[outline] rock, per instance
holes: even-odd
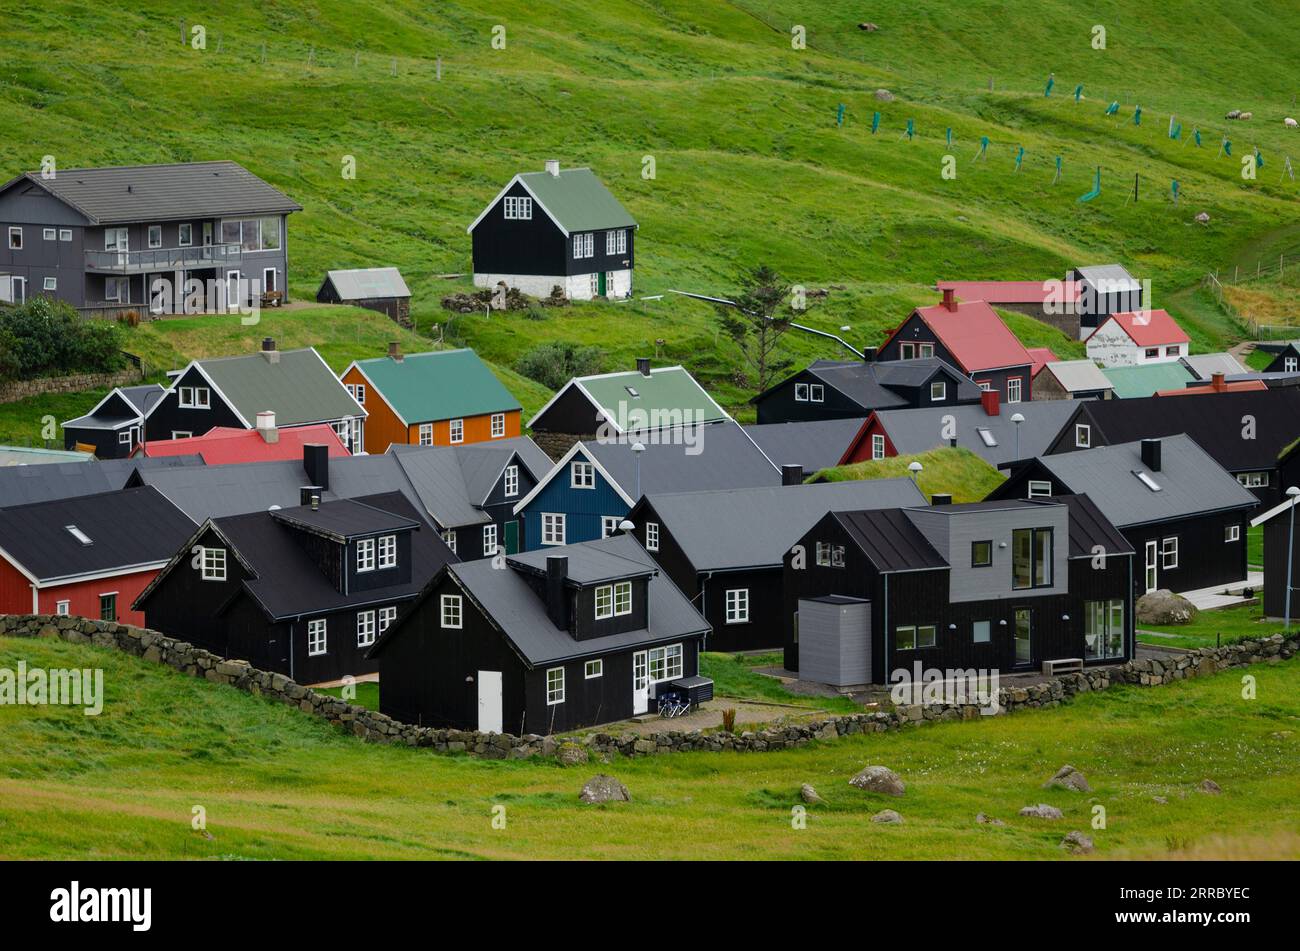
[[[884,766],[874,765],[865,768],[849,780],[850,785],[865,791],[874,792],[892,796],[902,796],[905,791],[905,786],[898,774]]]
[[[579,798],[581,802],[589,804],[602,803],[616,801],[631,801],[630,792],[624,784],[613,777],[603,774],[598,774],[586,782],[582,788]]]
[[[1019,812],[1021,816],[1051,820],[1058,820],[1063,818],[1063,813],[1057,808],[1045,803],[1039,803],[1039,804],[1022,808]]]
[[[557,749],[555,755],[556,760],[563,766],[573,766],[585,764],[590,759],[587,750],[576,743],[570,742],[564,742]]]
[[[1093,840],[1082,832],[1076,831],[1070,831],[1062,840],[1061,847],[1073,854],[1087,854],[1094,851]]]
[[[824,802],[811,784],[803,783],[800,789],[800,797],[805,804],[819,804]]]
[[[1138,600],[1136,607],[1136,619],[1139,624],[1167,625],[1188,623],[1198,615],[1198,610],[1189,600],[1167,589],[1160,589],[1144,595]]]
[[[1044,784],[1044,788],[1061,788],[1088,793],[1091,789],[1084,774],[1070,765],[1065,765],[1049,780]]]
[[[902,824],[904,821],[901,815],[893,809],[885,809],[873,815],[870,821],[874,823],[891,824]]]
[[[880,30],[877,24],[870,22],[859,22],[858,27],[861,31],[874,32]]]
[[[1214,781],[1208,778],[1202,780],[1197,789],[1202,792],[1207,794],[1216,795],[1220,794],[1222,791],[1221,787]]]
[[[1209,214],[1205,212],[1200,212],[1195,217],[1195,221],[1202,224],[1208,224],[1211,219]]]
[[[1166,797],[1157,795],[1152,797],[1153,802],[1160,804],[1167,804],[1168,800]]]
[[[1005,826],[1005,822],[998,818],[989,816],[981,812],[976,817],[976,822],[979,824],[986,824],[996,826]]]
[[[895,97],[888,89],[880,88],[875,91],[874,96],[877,101],[888,102],[894,101]]]

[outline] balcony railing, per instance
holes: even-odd
[[[183,269],[216,268],[240,263],[243,249],[237,244],[214,244],[210,245],[131,251],[109,251],[87,250],[85,254],[86,270],[117,273],[134,273]]]

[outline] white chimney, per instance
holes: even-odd
[[[278,430],[276,426],[275,415],[274,411],[262,411],[256,415],[256,430],[267,444],[273,444],[278,443]]]
[[[545,162],[545,171],[553,177],[559,177],[560,171],[560,163],[558,159],[550,159]]]

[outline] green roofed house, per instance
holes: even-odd
[[[1119,367],[1102,367],[1101,372],[1113,386],[1113,398],[1124,399],[1149,397],[1160,391],[1183,388],[1198,377],[1180,361]]]
[[[544,171],[516,174],[466,229],[472,237],[474,284],[483,289],[503,285],[534,296],[549,296],[556,287],[568,299],[627,298],[632,294],[633,244],[637,223],[589,168],[561,169],[558,160],[548,160]]]
[[[682,366],[674,366],[651,369],[649,358],[637,358],[635,370],[573,378],[528,422],[536,443],[555,459],[561,458],[573,444],[583,439],[591,440],[603,432],[613,435],[729,420],[730,416]]]
[[[391,445],[452,446],[520,437],[521,405],[470,348],[402,355],[396,343],[390,343],[387,356],[352,362],[340,377],[347,390],[368,412],[364,446],[368,453],[383,453]]]

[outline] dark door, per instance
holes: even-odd
[[[505,524],[505,554],[517,554],[519,550],[519,527],[518,520],[511,520]]]
[[[1031,666],[1033,657],[1032,642],[1032,613],[1030,608],[1016,608],[1015,612],[1014,631],[1014,657],[1013,664],[1017,667],[1026,667]]]
[[[606,296],[607,292],[607,281],[606,272],[602,271],[598,273],[598,294],[602,297]]]

